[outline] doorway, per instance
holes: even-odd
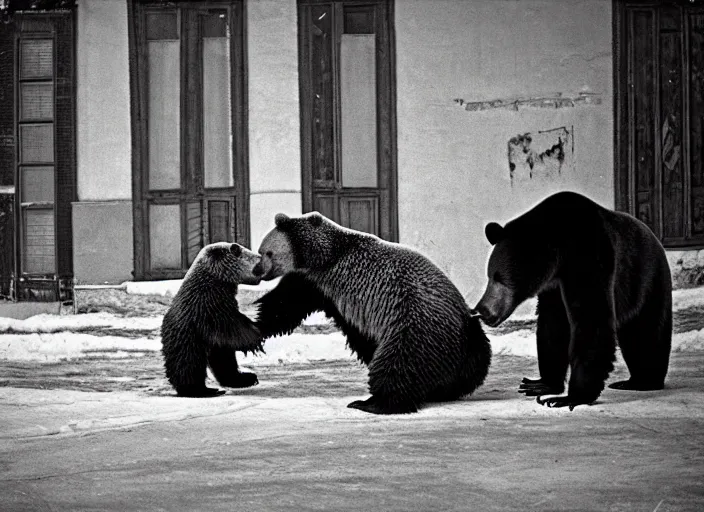
[[[343,226],[375,234],[387,240],[397,241],[395,84],[392,2],[384,0],[366,1],[333,1],[299,0],[299,64],[301,121],[303,205],[304,212],[316,210]]]
[[[698,1],[630,0],[614,2],[615,53],[616,161],[616,205],[618,209],[629,212],[647,224],[667,247],[704,246],[704,3]]]
[[[244,24],[242,1],[218,1],[173,3],[141,1],[132,3],[131,28],[133,115],[133,182],[136,279],[182,278],[203,245],[220,241],[235,241],[248,245],[248,186],[246,140]]]

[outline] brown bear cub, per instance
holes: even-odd
[[[258,351],[262,349],[262,337],[253,322],[239,311],[236,296],[239,284],[258,284],[260,279],[252,274],[252,269],[259,261],[259,255],[237,244],[221,242],[205,246],[197,256],[186,275],[181,286],[164,318],[161,329],[165,370],[167,378],[180,397],[210,397],[225,394],[224,390],[209,388],[205,384],[207,366],[222,386],[237,388],[250,387],[258,382],[255,373],[243,373],[239,371],[235,351]]]
[[[529,396],[537,396],[539,403],[552,407],[575,406],[594,402],[600,395],[614,362],[617,341],[630,373],[630,380],[613,383],[609,387],[625,390],[655,390],[663,388],[668,368],[672,333],[672,290],[670,270],[663,246],[646,225],[628,214],[607,210],[584,196],[571,192],[561,192],[549,197],[532,209],[503,226],[489,222],[485,230],[488,241],[494,246],[488,264],[488,283],[485,293],[475,308],[486,324],[494,327],[506,320],[519,304],[529,297],[538,296],[537,341],[540,380],[524,379],[519,390]],[[568,395],[542,399],[540,395],[554,395],[564,392],[567,369],[571,368]]]

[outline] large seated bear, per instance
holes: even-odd
[[[474,391],[484,381],[491,360],[491,348],[478,320],[473,317],[461,294],[442,271],[424,256],[405,246],[384,241],[375,236],[341,227],[314,211],[301,217],[290,218],[283,214],[276,215],[275,228],[266,235],[259,249],[261,260],[252,271],[267,280],[283,275],[277,287],[259,299],[258,329],[264,337],[289,333],[311,313],[320,310],[331,316],[346,336],[348,346],[369,368],[369,388],[372,395],[368,400],[351,402],[350,407],[377,414],[414,413],[423,402],[455,400]]]
[[[584,196],[571,192],[561,192],[549,197],[532,209],[502,227],[494,222],[485,227],[486,238],[494,246],[488,264],[488,282],[486,290],[475,309],[489,326],[499,326],[527,297],[538,296],[537,343],[540,380],[524,379],[520,391],[538,398],[539,403],[557,407],[592,403],[598,398],[613,367],[617,339],[630,373],[630,380],[612,383],[611,388],[633,390],[662,390],[668,368],[672,330],[672,304],[671,275],[663,246],[646,225],[628,214],[607,210]],[[563,393],[568,365],[571,371],[567,396],[541,399],[542,395]]]

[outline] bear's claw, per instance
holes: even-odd
[[[542,399],[541,395],[537,397],[536,402],[541,405],[545,405],[550,408],[556,408],[569,407],[569,411],[573,411],[576,406],[581,405],[589,405],[593,402],[588,402],[577,400],[567,395],[568,396],[553,397]]]
[[[564,392],[564,386],[558,386],[545,383],[542,379],[531,379],[523,378],[518,391],[519,393],[523,393],[527,396],[556,395]]]

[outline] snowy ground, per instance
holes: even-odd
[[[347,402],[367,396],[366,371],[346,350],[343,337],[321,317],[312,317],[292,335],[266,341],[266,355],[241,357],[242,365],[259,375],[260,384],[252,389],[230,390],[224,397],[197,400],[177,398],[163,377],[159,332],[162,311],[180,282],[128,283],[118,291],[132,298],[142,295],[164,298],[157,306],[134,310],[127,298],[108,311],[71,315],[34,317],[21,321],[0,318],[0,510],[648,510],[704,510],[704,289],[675,291],[675,331],[670,373],[665,391],[641,393],[606,390],[597,404],[568,411],[545,408],[515,392],[522,376],[536,377],[534,318],[529,305],[500,329],[487,330],[495,354],[487,381],[473,396],[459,402],[430,405],[415,415],[382,418],[346,408]],[[625,378],[628,372],[620,358],[610,380]]]

